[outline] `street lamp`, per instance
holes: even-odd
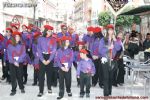
[[[31,1],[33,5],[33,22],[34,26],[36,23],[35,18],[36,20],[36,10],[37,4],[37,0],[33,0]]]

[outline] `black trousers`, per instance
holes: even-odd
[[[53,67],[52,70],[53,68],[52,72],[53,70],[52,75],[52,84],[53,86],[57,86],[58,76],[58,71],[59,67]]]
[[[117,82],[118,84],[123,83],[124,83],[124,79],[125,71],[123,61],[123,59],[120,59],[117,61],[118,65],[118,69]]]
[[[113,85],[117,85],[117,81],[118,71],[118,65],[117,61],[112,61],[112,75],[113,75],[112,79],[112,83]]]
[[[36,85],[39,80],[39,70],[34,68],[34,82]]]
[[[64,80],[65,82],[67,94],[68,93],[72,92],[71,91],[71,70],[70,68],[68,72],[65,72],[60,69],[59,70],[59,96],[62,96],[63,98],[64,94]]]
[[[7,59],[6,62],[5,60],[6,65],[3,64],[2,68],[3,72],[3,76],[2,77],[7,79],[8,82],[10,82],[10,75],[9,62]],[[2,63],[4,63],[4,62],[2,58]]]
[[[108,62],[104,64],[102,64],[103,73],[104,77],[103,81],[104,87],[104,91],[103,92],[104,96],[107,96],[111,95],[112,89],[112,69]]]
[[[40,63],[39,74],[39,92],[42,93],[43,93],[44,89],[45,73],[46,74],[47,80],[47,84],[48,90],[51,90],[52,82],[52,74],[53,70],[52,72],[53,66],[53,62],[51,62],[47,65],[44,65],[40,60],[39,65]],[[47,60],[48,60],[50,55],[48,54],[43,54],[44,59]]]
[[[73,64],[76,70],[77,70],[77,62],[73,62]],[[77,85],[80,85],[80,78],[77,78]]]
[[[10,91],[15,92],[16,92],[17,85],[17,81],[20,89],[24,89],[23,80],[22,81],[23,77],[22,79],[23,75],[23,64],[21,63],[20,62],[19,67],[15,66],[15,65],[10,63],[10,74],[11,80],[12,90]]]
[[[27,66],[28,64],[24,65],[23,66],[23,82],[25,82],[26,84],[28,75],[27,72]]]
[[[9,62],[7,61],[5,62],[6,64],[4,67],[4,54],[0,54],[0,58],[2,61],[2,74],[3,72],[2,78],[5,78],[3,79],[8,78],[8,74],[9,66]]]
[[[2,71],[3,75],[1,76],[4,78],[6,78],[5,74],[4,73],[5,73],[4,60],[4,54],[0,54],[0,58],[2,61]]]
[[[97,60],[93,60],[95,66],[96,72],[94,76],[92,78],[92,85],[96,85],[99,79],[99,86],[102,86],[103,84],[103,74],[102,65],[100,59],[95,59]]]
[[[91,81],[91,75],[90,75],[86,73],[80,72],[80,94],[84,94],[83,95],[85,94],[84,87],[85,85],[86,87],[86,93],[90,93]]]

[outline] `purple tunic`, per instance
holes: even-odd
[[[4,60],[5,62],[8,61],[8,57],[7,52],[8,51],[7,48],[10,43],[10,42],[12,38],[13,37],[9,37],[5,36],[4,39]]]
[[[32,33],[24,32],[22,32],[22,38],[26,46],[26,49],[31,49],[32,45],[33,35]]]
[[[74,60],[72,61],[79,62],[81,60],[80,53],[79,51],[74,51]]]
[[[70,46],[72,47],[76,47],[75,46],[77,42],[78,40],[79,42],[79,38],[78,34],[74,33],[71,35],[72,38],[70,42]]]
[[[70,36],[70,35],[67,31],[64,35],[62,32],[58,32],[60,33],[57,33],[57,37],[60,38],[63,36]]]
[[[97,38],[93,41],[92,45],[91,54],[97,56],[99,56],[99,44],[100,40],[101,39]]]
[[[37,44],[33,43],[32,46],[32,50],[34,57],[33,61],[32,62],[33,66],[37,68],[39,67],[39,57],[37,49]]]
[[[43,54],[50,54],[49,61],[52,61],[54,58],[56,51],[57,47],[57,43],[55,38],[53,37],[39,37],[38,40],[38,49],[37,49],[39,56],[40,60],[43,61],[44,59]]]
[[[1,41],[0,39],[0,54],[1,56],[4,52],[4,41]]]
[[[56,52],[57,59],[57,63],[59,67],[63,67],[63,64],[66,63],[67,63],[68,68],[71,68],[72,67],[73,59],[74,53],[73,55],[73,50],[69,48],[62,50],[61,48],[57,50],[59,51]]]
[[[91,36],[86,34],[84,35],[82,40],[87,44],[88,44],[88,50],[91,51],[92,49],[92,44],[94,40],[94,36]]]
[[[109,51],[108,47],[105,45],[105,42],[103,37],[100,41],[99,46],[99,53],[101,57],[103,57],[110,58]],[[112,58],[114,58],[118,50],[119,51],[121,49],[122,45],[121,46],[120,42],[116,41],[113,41],[114,48],[112,50]],[[110,44],[110,41],[108,41],[108,44]]]
[[[80,72],[91,74],[93,74],[94,76],[95,72],[95,68],[94,64],[91,59],[85,60],[82,59],[78,64],[77,71],[77,76],[80,76]]]
[[[11,44],[9,44],[7,49],[8,51],[7,50],[8,58],[8,59],[10,63],[14,63],[16,61],[18,63],[23,63],[25,59],[26,55],[25,45],[21,44],[16,44],[18,45],[14,46]]]

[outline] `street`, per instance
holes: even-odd
[[[11,85],[10,85],[4,81],[3,80],[0,84],[0,91],[1,97],[0,95],[0,100],[56,100],[57,96],[58,96],[59,88],[57,87],[53,87],[52,89],[53,93],[52,94],[48,94],[47,92],[46,83],[45,81],[45,86],[44,95],[41,97],[37,97],[37,95],[39,91],[38,88],[39,90],[38,86],[32,86],[33,80],[33,68],[32,66],[28,66],[28,76],[29,76],[27,84],[25,85],[25,89],[26,93],[25,94],[21,94],[21,92],[17,86],[17,92],[15,96],[11,96],[9,95],[11,91]],[[77,88],[76,81],[76,77],[75,79],[76,73],[76,72],[74,68],[72,68],[72,92],[73,96],[72,97],[68,97],[66,91],[64,97],[62,100],[95,100],[95,99],[100,97],[103,96],[103,89],[99,88],[98,83],[96,87],[91,87],[91,89],[90,98],[85,98],[87,97],[81,98],[79,96],[79,92],[80,90],[78,86]],[[135,86],[133,91],[133,95],[130,94],[130,88],[132,87],[128,87],[125,93],[124,94],[124,89],[125,85],[116,87],[113,87],[112,91],[112,95],[113,97],[118,96],[144,96],[144,88],[143,86],[139,86],[142,84],[138,84],[138,86]],[[2,76],[1,67],[0,65],[0,76]],[[139,100],[146,100],[150,100],[150,99],[139,99]],[[128,99],[122,99],[125,100],[130,100]],[[138,100],[137,98],[133,100]],[[148,96],[148,93],[145,94]],[[114,99],[109,99],[112,100],[116,100]],[[121,99],[116,99],[119,100],[123,100]],[[96,100],[100,100],[102,99],[98,99]],[[147,89],[148,91],[148,86]]]

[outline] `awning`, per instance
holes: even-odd
[[[140,15],[144,13],[146,14],[150,14],[150,5],[144,5],[146,6],[141,6],[133,9],[126,12],[121,13],[120,15]]]

